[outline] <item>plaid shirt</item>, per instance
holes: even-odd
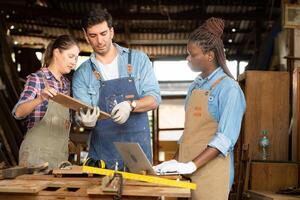
[[[62,76],[61,79],[62,83],[62,86],[59,82],[48,69],[49,68],[41,68],[40,70],[27,76],[27,80],[18,102],[15,106],[12,112],[12,113],[16,119],[23,119],[21,118],[17,118],[15,115],[15,111],[18,105],[19,105],[25,102],[35,99],[45,87],[44,79],[45,80],[47,80],[49,86],[53,88],[57,91],[58,91],[67,95],[70,95],[70,83],[68,79]],[[36,107],[33,112],[26,117],[27,129],[33,128],[32,127],[43,118],[47,110],[48,105],[48,101],[44,101],[44,102]]]

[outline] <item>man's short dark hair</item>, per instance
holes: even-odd
[[[94,9],[90,11],[82,18],[81,24],[82,28],[86,31],[89,27],[96,25],[103,22],[107,22],[109,28],[112,28],[112,18],[111,14],[106,11],[108,10],[100,9]]]

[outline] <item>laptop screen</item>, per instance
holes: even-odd
[[[114,144],[116,148],[121,156],[125,164],[128,168],[130,172],[135,173],[140,173],[145,172],[149,174],[155,175],[156,174],[152,167],[152,165],[148,159],[147,158],[144,152],[138,143],[118,142],[114,142]]]

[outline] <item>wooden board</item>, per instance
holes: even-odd
[[[297,187],[298,183],[298,164],[292,163],[280,163],[252,162],[251,165],[251,176],[250,180],[251,190],[260,190],[276,192],[282,189],[289,187]]]
[[[261,160],[262,158],[261,154],[262,150],[258,143],[262,137],[261,130],[268,130],[268,136],[270,143],[267,161],[268,160],[272,160],[281,161],[288,160],[288,141],[289,117],[289,111],[290,107],[289,100],[289,76],[288,72],[257,71],[245,71],[244,80],[240,82],[244,91],[247,105],[246,112],[244,116],[244,124],[242,128],[244,131],[242,134],[243,140],[243,144],[249,145],[249,154],[253,160]]]
[[[70,169],[59,169],[57,168],[53,169],[52,174],[56,176],[69,175],[78,175],[83,174],[82,170],[82,166],[78,166],[74,165],[75,166],[70,166]]]
[[[176,151],[178,147],[178,142],[176,141],[159,141],[159,150],[165,152],[176,152]]]
[[[122,195],[127,196],[154,196],[159,197],[163,196],[172,197],[179,197],[186,198],[190,197],[190,189],[172,187],[154,186],[149,187],[149,186],[126,185],[123,187],[123,191]],[[95,187],[87,189],[87,193],[90,195],[101,195],[108,194],[107,192],[103,192],[101,186],[95,186]]]
[[[49,183],[48,181],[43,181],[35,182],[23,180],[3,180],[1,181],[0,182],[0,193],[28,193],[33,194],[37,193],[45,188],[47,188]]]
[[[14,178],[20,175],[26,174],[28,171],[26,167],[16,166],[14,167],[13,167],[5,169],[2,170],[2,174],[3,178],[8,179],[6,178],[10,179],[8,178]]]
[[[89,108],[92,109],[92,106],[86,104],[76,99],[64,94],[60,93],[57,94],[57,95],[52,98],[52,100],[68,108],[73,110],[78,111],[81,109],[85,109]],[[106,119],[111,117],[110,114],[106,113],[107,112],[100,111],[100,114],[99,119]]]
[[[300,63],[295,61],[297,65],[295,67],[293,74],[293,115],[292,134],[292,160],[295,161],[300,161],[300,114]],[[300,38],[300,31],[298,37]]]
[[[299,200],[300,198],[300,196],[283,195],[279,194],[271,193],[273,192],[259,191],[252,190],[248,192],[250,197],[249,200]]]

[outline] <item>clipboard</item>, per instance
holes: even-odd
[[[57,95],[51,98],[51,99],[57,103],[58,103],[70,109],[74,110],[78,112],[81,109],[88,109],[88,108],[92,109],[93,107],[78,100],[62,93],[57,93]],[[111,115],[105,112],[101,111],[100,112],[99,119],[107,119],[111,117]]]

